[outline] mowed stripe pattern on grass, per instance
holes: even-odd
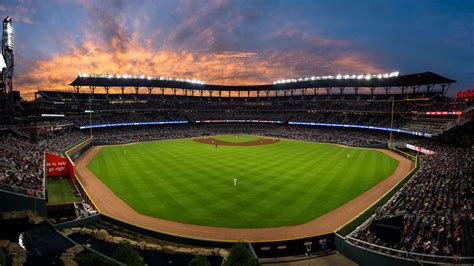
[[[57,180],[48,180],[48,184],[47,188],[48,194],[48,205],[63,204],[82,201],[81,199],[75,195],[75,189],[73,183],[68,179],[61,179]]]
[[[341,147],[337,145],[290,140],[283,140],[275,144],[258,146],[216,146],[198,143],[190,139],[181,139],[139,143],[131,145],[104,147],[87,167],[122,199],[134,209],[143,214],[180,222],[201,225],[237,228],[259,228],[301,224],[320,216],[338,207],[364,192],[391,174],[397,167],[398,161],[379,151]],[[233,186],[233,178],[238,178],[238,186]]]

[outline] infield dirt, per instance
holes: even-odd
[[[260,138],[256,140],[244,142],[232,142],[219,140],[215,139],[212,137],[207,137],[203,138],[194,138],[193,140],[200,143],[205,144],[215,145],[226,146],[251,146],[266,145],[271,144],[278,143],[280,140],[276,138]]]

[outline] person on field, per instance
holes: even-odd
[[[350,154],[348,152],[347,156],[347,159],[350,159]]]
[[[237,184],[237,178],[234,178],[233,181],[235,187]]]
[[[217,146],[219,145],[215,144],[215,148],[219,147]]]

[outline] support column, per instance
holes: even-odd
[[[330,94],[331,87],[326,87],[325,90],[326,88],[327,95],[331,95]]]
[[[430,92],[434,87],[434,85],[432,84],[427,84],[426,86],[428,94],[429,92],[430,94]]]
[[[153,88],[154,87],[147,87],[149,95],[150,94],[151,96]]]
[[[269,90],[266,90],[266,96],[268,99],[270,92]]]
[[[450,87],[451,83],[441,83],[440,85],[442,89],[442,95],[446,95]]]
[[[355,87],[354,89],[355,91],[355,95],[358,95],[359,87]]]
[[[340,90],[340,95],[343,95],[344,93],[345,87],[341,87],[339,88]]]
[[[92,93],[93,95],[95,92],[96,86],[89,86],[90,90]]]
[[[374,95],[375,87],[369,87],[369,88],[371,92],[372,97]]]
[[[401,86],[400,88],[403,95],[404,95],[407,89],[407,87],[405,86]]]
[[[388,95],[390,93],[391,87],[387,86],[388,87],[384,87],[386,95]]]
[[[135,87],[135,94],[139,94],[139,87]]]
[[[161,87],[159,88],[162,95],[166,94],[165,93],[166,88]]]
[[[124,92],[124,88],[125,89],[122,85],[121,89],[121,93],[123,96]]]
[[[108,86],[104,86],[104,88],[106,92],[107,96],[109,93],[109,91],[110,87]]]
[[[73,86],[75,92],[78,93],[80,92],[80,86]]]

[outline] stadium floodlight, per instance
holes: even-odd
[[[84,113],[94,113],[94,111],[92,110],[84,110]]]
[[[41,114],[42,117],[63,117],[66,115],[62,114]]]
[[[4,27],[5,33],[4,31],[5,45],[7,49],[13,50],[14,37],[13,32],[12,18],[10,17],[6,17],[4,21],[4,23],[5,29]]]
[[[398,72],[393,72],[389,74],[389,77],[395,77],[399,76],[399,72],[397,71]]]
[[[371,80],[372,78],[376,78],[380,79],[387,78],[397,77],[400,75],[398,71],[389,73],[369,74],[355,74],[351,75],[347,74],[343,75],[342,74],[338,74],[334,76],[330,75],[326,76],[319,76],[303,77],[295,79],[290,79],[278,80],[273,83],[274,84],[280,84],[294,82],[298,82],[312,80],[323,80],[334,79],[338,80],[343,79],[362,79]]]

